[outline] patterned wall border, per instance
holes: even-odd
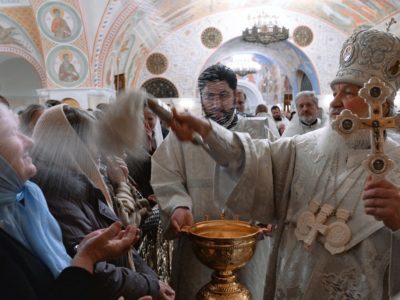
[[[96,38],[96,44],[94,50],[93,48],[94,53],[92,62],[93,82],[94,87],[103,87],[104,68],[104,64],[106,59],[109,54],[110,49],[112,48],[113,42],[119,31],[129,17],[131,17],[134,12],[138,6],[130,4],[116,17],[114,22],[108,32],[100,31]],[[105,17],[99,25],[99,28],[101,28],[111,20]]]
[[[46,88],[47,86],[47,77],[46,72],[44,68],[32,55],[25,51],[19,48],[10,46],[0,46],[0,53],[6,53],[15,55],[24,59],[32,65],[37,72],[40,78],[42,86],[42,88]]]

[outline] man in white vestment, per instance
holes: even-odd
[[[341,137],[329,127],[293,137],[272,142],[265,140],[252,140],[249,135],[228,131],[214,122],[194,117],[188,114],[175,114],[175,121],[172,127],[181,140],[188,140],[193,130],[199,133],[210,148],[210,153],[220,166],[217,170],[219,178],[229,177],[234,183],[228,188],[232,191],[227,200],[227,206],[241,215],[267,223],[274,222],[278,225],[273,237],[273,249],[269,259],[264,299],[305,299],[310,300],[333,299],[386,299],[400,291],[400,170],[400,146],[388,137],[384,144],[384,151],[395,163],[394,169],[383,179],[372,179],[362,164],[371,150],[369,129],[360,130],[349,137]],[[375,30],[365,30],[353,34],[344,44],[340,56],[340,66],[336,76],[331,83],[334,98],[330,105],[330,116],[334,117],[347,108],[360,117],[368,117],[369,107],[357,93],[372,76],[376,76],[390,88],[390,95],[382,105],[382,114],[387,117],[393,113],[395,95],[400,86],[400,40],[392,34]],[[217,186],[216,195],[225,190]]]
[[[289,126],[290,122],[282,113],[279,107],[280,106],[275,105],[271,107],[271,111],[273,119],[274,119],[277,129],[280,135],[280,137],[288,126]]]
[[[236,104],[235,106],[238,114],[244,117],[253,117],[254,115],[245,112],[246,108],[247,96],[243,90],[239,89],[237,89],[237,95]]]
[[[174,134],[170,133],[152,156],[152,173],[151,182],[159,204],[163,230],[168,239],[177,238],[182,224],[190,225],[194,222],[203,221],[206,215],[211,219],[219,219],[221,213],[224,209],[226,218],[234,218],[233,214],[225,207],[224,196],[214,197],[214,183],[215,162],[202,147],[190,143],[181,143]],[[252,121],[240,116],[236,113],[235,105],[237,82],[235,73],[225,66],[218,64],[210,67],[203,71],[199,78],[198,83],[204,113],[206,117],[230,130],[247,132],[254,138],[275,138],[267,128],[265,118],[258,118]],[[172,267],[172,284],[175,288],[177,300],[195,299],[196,294],[200,288],[210,281],[212,271],[198,261],[193,252],[191,242],[186,236],[179,236],[174,247]],[[260,242],[259,250],[245,268],[241,272],[240,280],[250,291],[255,299],[262,299],[267,258],[265,255],[270,241],[266,239]],[[225,192],[229,194],[228,188]]]
[[[318,118],[319,110],[318,103],[318,99],[313,91],[302,91],[297,94],[295,98],[295,104],[297,112],[287,127],[281,137],[290,137],[303,134],[323,127],[322,120]]]

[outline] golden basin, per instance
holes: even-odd
[[[252,299],[250,292],[241,284],[237,282],[235,273],[234,271],[245,265],[251,258],[255,251],[257,238],[264,231],[258,227],[243,221],[222,219],[199,222],[191,226],[185,228],[183,231],[187,233],[192,241],[195,254],[202,263],[214,270],[211,281],[202,288],[196,295],[196,299],[201,300],[220,300],[224,299],[235,300],[245,300]]]

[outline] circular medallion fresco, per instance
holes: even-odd
[[[311,29],[309,27],[305,26],[299,26],[294,30],[293,34],[293,38],[297,45],[298,45],[302,47],[306,47],[306,46],[310,45],[313,40],[313,33]]]
[[[208,27],[202,32],[201,36],[201,40],[204,46],[211,49],[214,48],[218,47],[221,44],[222,40],[222,34],[220,30],[214,27]]]
[[[157,77],[148,80],[144,82],[142,86],[146,91],[152,95],[157,98],[175,98],[179,97],[178,91],[174,84],[170,81],[164,78]]]
[[[81,32],[82,28],[82,24],[78,14],[73,8],[66,4],[61,2],[54,2],[52,1],[44,3],[38,10],[37,15],[38,24],[40,29],[46,37],[55,42],[60,43],[69,43],[73,41],[78,38]]]
[[[79,85],[86,79],[88,72],[88,65],[87,60],[83,53],[78,49],[74,47],[65,45],[56,47],[48,54],[46,61],[46,65],[49,76],[53,82],[61,86],[66,87],[75,87]]]
[[[166,57],[162,54],[160,53],[152,53],[148,58],[146,62],[146,66],[149,72],[153,74],[157,75],[161,74],[165,72],[168,66],[168,61]]]

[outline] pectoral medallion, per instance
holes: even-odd
[[[299,217],[297,221],[297,226],[295,232],[297,239],[303,241],[306,248],[310,248],[312,244],[313,244],[319,233],[323,235],[327,234],[328,226],[324,225],[328,218],[334,210],[333,206],[329,204],[324,204],[320,209],[318,213],[320,205],[317,201],[313,200],[309,203],[308,210],[302,213]],[[316,216],[315,215],[318,212]]]
[[[328,228],[326,236],[326,240],[324,245],[327,250],[332,254],[338,254],[344,252],[346,248],[346,245],[350,242],[352,235],[350,227],[346,223],[350,217],[350,213],[348,210],[339,208],[336,213],[337,220],[328,226]]]

